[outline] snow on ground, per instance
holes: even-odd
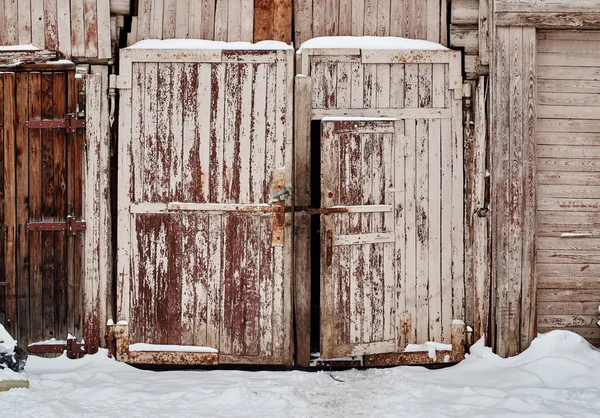
[[[0,416],[5,417],[206,417],[287,417],[416,416],[514,416],[527,415],[550,416],[600,416],[600,353],[578,336],[569,332],[556,331],[538,337],[527,351],[516,357],[503,360],[480,343],[472,347],[471,355],[459,365],[440,370],[411,367],[333,372],[338,381],[331,378],[329,372],[254,372],[225,370],[152,372],[139,370],[106,358],[105,351],[79,360],[29,358],[27,368],[31,389],[15,389],[0,394]]]

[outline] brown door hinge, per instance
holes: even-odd
[[[65,128],[68,133],[75,133],[77,128],[85,128],[85,121],[81,119],[77,119],[77,117],[74,113],[70,113],[66,115],[66,119],[59,120],[57,119],[35,120],[31,120],[25,123],[27,128],[31,129],[48,129]]]
[[[78,221],[72,216],[67,216],[66,222],[34,222],[26,224],[26,229],[29,231],[67,231],[68,235],[75,236],[79,230],[86,230],[86,225],[84,220]]]

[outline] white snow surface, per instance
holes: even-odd
[[[416,352],[427,351],[430,358],[435,361],[436,359],[436,351],[452,351],[452,344],[444,344],[436,342],[426,342],[423,344],[409,344],[405,347],[404,352]]]
[[[165,40],[147,39],[137,42],[126,49],[188,49],[203,50],[207,49],[216,50],[280,50],[293,49],[293,46],[279,41],[261,41],[256,43],[242,42],[228,42],[193,39],[169,39]]]
[[[129,351],[152,351],[175,352],[193,352],[214,353],[218,353],[217,349],[209,347],[197,346],[175,345],[162,345],[156,344],[137,343],[129,345]]]
[[[4,327],[1,323],[0,326],[0,354],[12,354],[16,345],[16,342]]]
[[[2,46],[0,46],[0,52],[24,51],[40,51],[40,48],[30,44],[26,44],[22,45]]]
[[[14,389],[0,394],[0,409],[2,417],[214,417],[414,417],[444,416],[459,417],[490,416],[600,416],[600,353],[578,335],[564,331],[555,331],[538,337],[526,351],[518,356],[506,359],[498,357],[480,341],[471,348],[471,355],[459,365],[439,370],[430,370],[420,367],[403,367],[335,372],[332,379],[329,372],[277,371],[250,372],[229,370],[156,372],[139,370],[107,358],[105,351],[76,360],[69,360],[65,356],[54,359],[30,357],[26,369],[30,382],[30,389]]]
[[[438,43],[428,41],[404,38],[400,37],[350,36],[332,36],[328,37],[320,37],[309,39],[303,43],[296,54],[301,54],[303,49],[353,49],[376,50],[448,50],[448,48]]]

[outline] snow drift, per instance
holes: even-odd
[[[139,370],[106,358],[106,351],[79,360],[30,358],[26,368],[30,379],[30,390],[12,390],[0,396],[0,409],[3,417],[98,417],[118,415],[132,417],[254,417],[445,416],[516,416],[529,415],[552,416],[600,416],[600,353],[578,335],[564,331],[555,331],[538,337],[523,354],[507,359],[498,357],[480,341],[472,347],[470,355],[461,364],[441,370],[430,370],[420,367],[404,367],[334,372],[335,381],[328,372],[251,372],[226,370],[153,372]]]

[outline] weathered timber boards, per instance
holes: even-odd
[[[120,143],[122,159],[120,163],[118,260],[123,261],[118,267],[118,317],[129,321],[132,341],[208,346],[218,348],[220,362],[241,363],[292,364],[291,228],[290,195],[283,194],[279,202],[271,203],[271,194],[292,185],[292,50],[284,51],[261,51],[255,54],[238,51],[188,51],[182,55],[175,51],[130,52],[120,74],[128,74],[129,80],[121,79],[121,110],[125,115]]]
[[[0,45],[15,45],[32,44],[42,49],[53,51],[59,51],[66,57],[93,59],[108,61],[111,57],[110,32],[110,5],[108,0],[14,0],[0,2],[0,21],[4,23],[0,36]]]
[[[535,181],[534,147],[535,143],[535,112],[534,101],[536,72],[535,51],[535,28],[507,27],[498,27],[496,32],[495,51],[495,71],[492,80],[493,93],[491,155],[492,258],[493,310],[495,317],[495,337],[493,343],[498,353],[504,356],[513,355],[526,348],[534,335],[535,288],[534,263]]]
[[[366,0],[342,0],[338,1],[304,0],[296,0],[294,4],[294,44],[299,46],[308,39],[323,36],[397,36],[418,39],[424,39],[435,42],[447,44],[446,28],[447,14],[447,6],[445,1],[433,0],[376,1]]]
[[[600,32],[554,31],[540,31],[538,35],[538,116],[536,142],[537,170],[537,247],[536,270],[538,294],[537,311],[537,330],[568,329],[579,333],[595,344],[600,343],[600,333],[590,331],[597,320],[597,314],[590,312],[589,304],[600,304],[598,273],[600,256],[599,234],[600,210],[597,178],[600,174],[600,157],[599,100],[600,93],[593,89],[598,79],[600,54],[595,46],[600,37]],[[564,296],[560,301],[548,298],[549,292]]]
[[[128,46],[143,39],[202,39],[233,42],[237,41],[254,42],[265,40],[275,40],[292,43],[292,0],[267,1],[237,0],[139,0],[136,15],[132,17],[132,27],[127,39]]]
[[[565,0],[495,0],[495,12],[499,13],[504,12],[528,12],[547,13],[568,12],[573,13],[598,12],[598,4],[596,0],[576,0],[578,1]]]

